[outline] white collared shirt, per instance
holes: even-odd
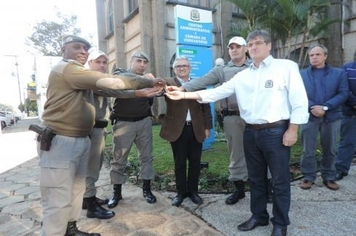
[[[203,99],[199,102],[213,102],[229,96],[235,93],[236,95],[241,117],[249,124],[256,124],[271,123],[280,120],[290,120],[290,123],[297,124],[303,124],[308,122],[309,113],[308,112],[308,101],[307,96],[301,76],[297,64],[290,60],[282,59],[275,59],[270,55],[262,62],[257,69],[252,63],[250,67],[238,73],[229,81],[214,89],[198,91],[199,96]]]
[[[189,81],[185,81],[177,76],[176,76],[179,81],[181,84],[189,82],[191,80],[190,76],[188,80]],[[186,121],[191,121],[191,116],[190,111],[188,108],[187,114]]]

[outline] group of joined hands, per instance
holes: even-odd
[[[156,78],[150,73],[144,75],[145,78],[154,80],[154,86],[150,88],[146,88],[139,90],[141,91],[141,95],[147,97],[153,97],[158,96],[165,95],[171,99],[174,100],[179,100],[183,98],[184,89],[181,87],[173,86],[169,86],[166,84],[166,80],[161,78]]]

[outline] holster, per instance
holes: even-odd
[[[56,134],[51,131],[53,130],[48,127],[44,127],[44,128],[38,125],[32,124],[29,126],[29,130],[31,130],[37,133],[38,134],[37,139],[38,142],[40,142],[40,149],[45,151],[49,151],[50,150],[51,142],[54,137]]]

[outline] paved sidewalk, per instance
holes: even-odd
[[[156,235],[195,235],[204,236],[223,235],[211,227],[198,217],[182,208],[172,207],[170,199],[159,193],[155,193],[157,198],[157,204],[147,204],[142,195],[142,189],[136,186],[129,184],[123,185],[123,196],[124,198],[114,210],[117,215],[113,218],[108,220],[86,219],[84,210],[81,218],[78,222],[79,228],[86,231],[95,232],[100,232],[102,236],[141,235],[153,236]],[[37,164],[38,160],[35,158],[7,172],[0,174],[0,235],[13,236],[18,236],[23,235],[32,236],[40,234],[41,212],[39,185],[39,168]],[[99,182],[98,196],[110,196],[113,188],[109,184],[109,168],[103,168]]]
[[[100,232],[102,236],[140,235],[151,236],[173,236],[180,235],[203,236],[217,236],[221,235],[232,236],[240,235],[245,236],[259,236],[270,235],[273,226],[259,227],[249,232],[242,232],[237,230],[237,225],[250,217],[249,204],[249,194],[235,205],[227,206],[224,202],[226,196],[219,194],[203,194],[204,204],[198,207],[189,200],[185,200],[180,208],[171,206],[171,198],[176,194],[169,192],[154,192],[158,200],[156,204],[147,204],[142,196],[142,188],[131,184],[124,184],[123,189],[123,199],[115,209],[116,216],[110,220],[87,219],[84,210],[78,224],[81,229],[93,232]],[[356,166],[353,166],[352,171],[344,180],[339,181],[340,191],[332,191],[323,186],[320,181],[315,184],[311,190],[302,190],[298,187],[298,183],[292,183],[292,203],[290,217],[292,223],[288,229],[288,235],[293,236],[349,236],[356,235]],[[32,236],[40,234],[41,212],[39,185],[39,168],[37,164],[37,157],[4,173],[0,174],[0,235],[9,236]],[[109,184],[109,169],[104,167],[98,182],[98,196],[105,197],[110,196],[112,190]],[[271,204],[268,211],[271,212]]]
[[[123,199],[114,210],[117,216],[108,220],[86,219],[84,209],[78,224],[81,229],[93,232],[99,232],[103,236],[119,236],[123,235],[136,236],[177,236],[181,235],[198,236],[270,236],[272,228],[271,224],[265,227],[259,227],[249,232],[242,232],[237,230],[237,225],[247,220],[250,216],[249,203],[250,199],[249,194],[235,205],[229,206],[224,203],[226,195],[220,194],[202,194],[205,203],[198,207],[187,198],[179,208],[171,206],[171,200],[176,194],[172,192],[154,192],[157,198],[157,203],[149,204],[143,199],[141,187],[126,183],[123,187]],[[4,163],[21,156],[29,160],[13,168],[0,174],[0,236],[25,236],[39,235],[41,226],[41,211],[39,185],[39,174],[38,159],[24,147],[33,147],[29,144],[35,145],[32,135],[28,131],[12,134],[11,139],[20,140],[15,150],[9,145],[3,145],[9,141],[10,134],[2,134],[0,138],[1,156]],[[298,187],[299,182],[292,182],[292,202],[290,214],[291,224],[288,229],[288,236],[351,236],[356,234],[356,166],[352,166],[349,176],[338,182],[340,186],[339,191],[332,191],[323,186],[320,176],[311,190],[303,190]],[[98,184],[98,197],[110,197],[112,190],[109,179],[109,171],[108,167],[103,167]],[[10,158],[9,150],[20,154],[15,154]],[[271,204],[268,209],[271,215]]]

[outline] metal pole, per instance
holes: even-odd
[[[20,84],[20,80],[18,67],[17,56],[13,56],[15,57],[15,63],[17,76],[18,84],[19,96],[21,108],[22,108],[23,103],[22,102],[21,88]]]

